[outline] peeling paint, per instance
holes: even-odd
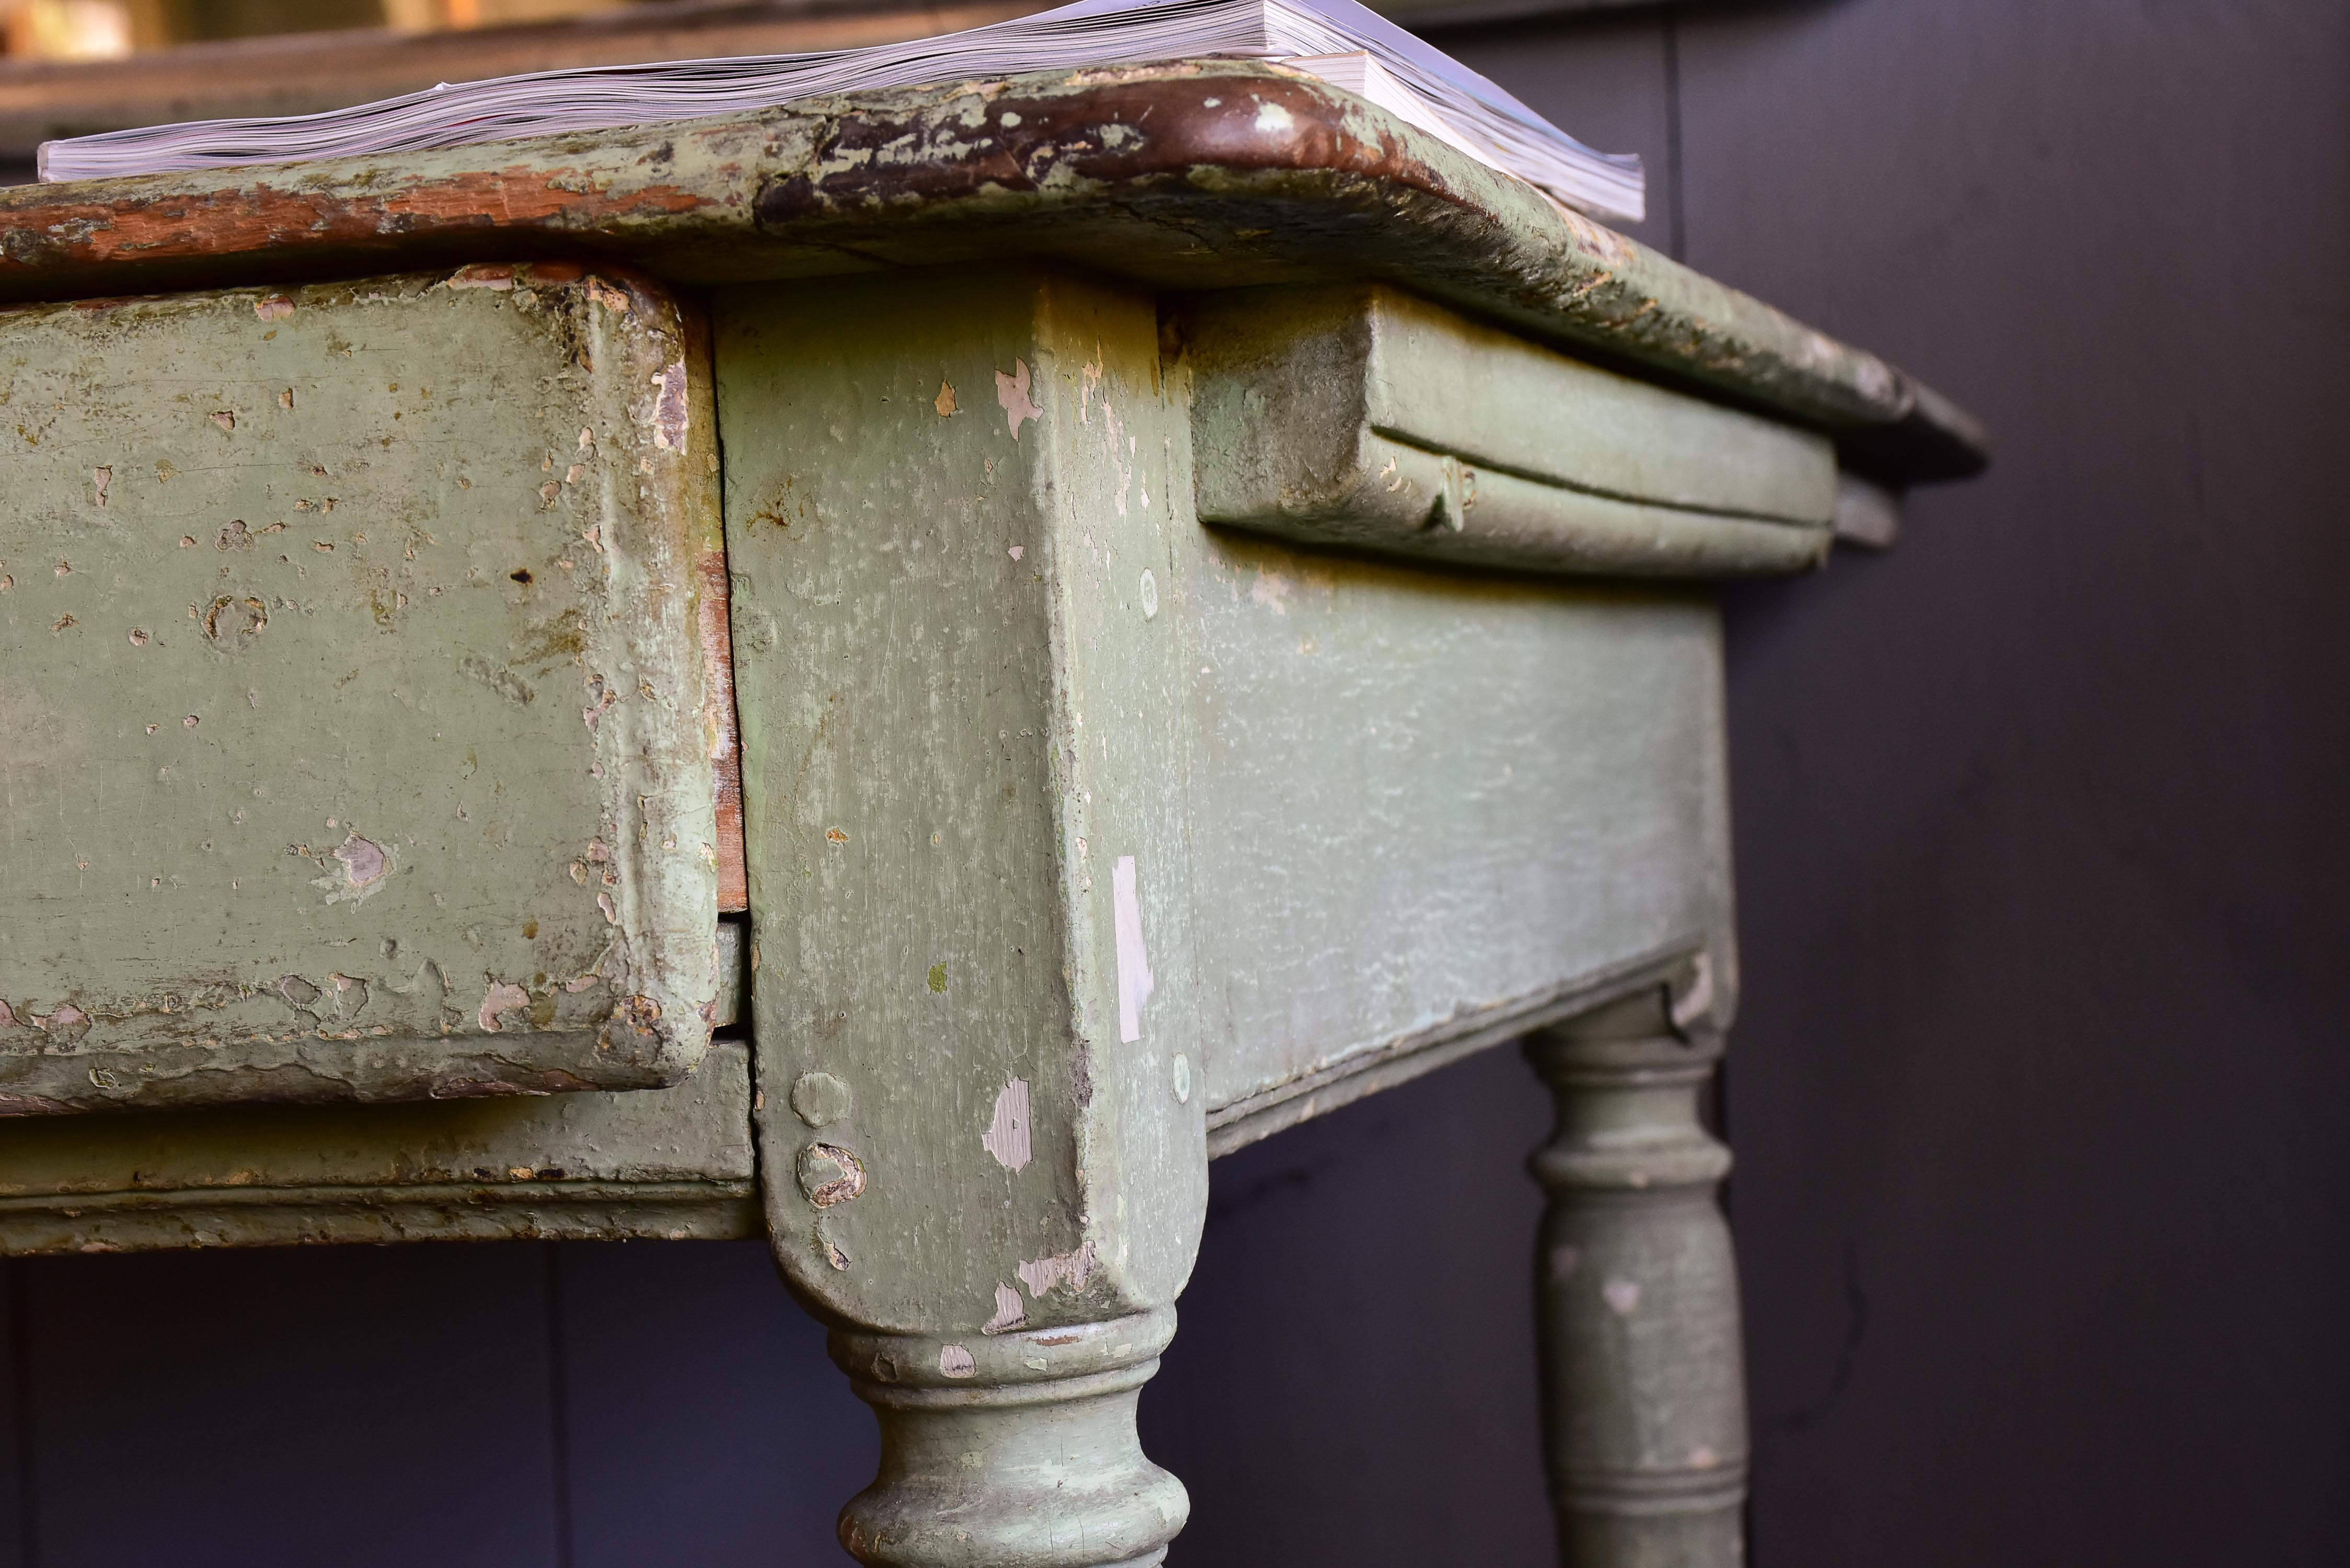
[[[939,1357],[939,1366],[942,1375],[953,1378],[965,1378],[972,1376],[976,1368],[974,1358],[966,1347],[958,1344],[949,1344],[942,1346]]]
[[[390,863],[385,852],[380,846],[352,832],[332,853],[332,857],[342,865],[348,883],[354,888],[369,887],[387,873]]]
[[[1135,857],[1119,857],[1113,867],[1113,910],[1118,996],[1119,1037],[1122,1043],[1134,1043],[1142,1037],[1142,1006],[1155,989],[1155,980],[1149,962],[1139,912]]]
[[[287,290],[276,310],[250,289],[126,300],[92,323],[63,306],[7,312],[16,409],[54,405],[76,433],[29,456],[55,504],[0,525],[5,565],[65,568],[0,634],[0,801],[42,798],[57,852],[24,857],[36,896],[122,929],[119,955],[52,944],[8,989],[38,990],[47,1038],[28,1032],[23,996],[0,1031],[0,1093],[75,1110],[292,1100],[357,1101],[650,1087],[677,1081],[701,1052],[716,974],[702,898],[711,878],[709,718],[692,567],[717,545],[702,402],[670,399],[671,433],[693,444],[650,481],[597,486],[654,447],[661,381],[702,399],[684,326],[655,285],[631,286],[629,320],[541,288],[529,322],[514,306],[530,266],[509,287],[443,292],[450,272]],[[504,475],[572,479],[579,518],[514,516]],[[595,669],[617,688],[600,732],[569,727]],[[619,543],[567,576],[555,568],[591,518]],[[458,992],[405,983],[432,953],[459,974]],[[51,734],[48,695],[79,685],[89,692]],[[566,612],[579,629],[576,648],[549,641]],[[68,610],[88,640],[47,632]],[[614,845],[593,865],[581,853],[592,834]]]
[[[1638,1282],[1621,1278],[1611,1278],[1603,1284],[1601,1293],[1609,1308],[1619,1316],[1629,1317],[1638,1307],[1642,1293],[1641,1287]]]
[[[511,291],[515,286],[515,268],[509,264],[483,264],[463,267],[446,280],[446,286],[454,289],[484,288],[499,292]]]
[[[1669,1018],[1675,1030],[1685,1032],[1706,1018],[1712,1009],[1714,998],[1713,969],[1710,952],[1700,951],[1693,957],[1688,986],[1672,999]]]
[[[1024,1327],[1027,1320],[1024,1303],[1018,1291],[1008,1284],[998,1283],[994,1290],[994,1314],[982,1328],[982,1334],[993,1336]]]
[[[535,690],[510,669],[494,664],[480,655],[468,655],[459,661],[459,670],[468,677],[488,687],[518,706],[526,706],[535,701]]]
[[[1030,1086],[1024,1079],[1014,1078],[995,1097],[991,1124],[981,1138],[982,1146],[1002,1165],[1016,1174],[1032,1159],[1030,1116]]]
[[[1021,1262],[1016,1272],[1033,1297],[1039,1298],[1056,1289],[1066,1289],[1073,1293],[1084,1290],[1097,1263],[1095,1245],[1088,1241],[1068,1253]]]
[[[666,365],[653,381],[656,396],[653,427],[654,442],[660,450],[682,451],[687,440],[690,404],[687,366],[681,359]]]
[[[994,372],[999,403],[1004,410],[1009,432],[1016,442],[1019,439],[1024,422],[1041,419],[1043,410],[1031,398],[1031,369],[1024,358],[1015,358],[1015,372],[1008,375],[1001,371]]]
[[[521,985],[505,981],[493,981],[487,988],[476,1016],[477,1025],[485,1033],[501,1033],[498,1018],[507,1012],[520,1011],[527,1014],[531,1001],[530,993]]]
[[[813,1205],[822,1210],[853,1199],[862,1193],[867,1183],[867,1172],[860,1159],[853,1152],[834,1144],[816,1142],[805,1146],[798,1156],[795,1171],[803,1191]]]

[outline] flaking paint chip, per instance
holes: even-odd
[[[942,379],[939,392],[932,404],[941,418],[950,417],[959,410],[955,390],[950,382]]]
[[[998,1282],[994,1292],[995,1313],[982,1328],[982,1334],[992,1336],[1016,1330],[1025,1326],[1027,1321],[1024,1305],[1018,1290],[1010,1285]]]
[[[998,371],[994,372],[999,401],[1004,411],[1010,434],[1017,442],[1023,423],[1041,418],[1043,410],[1031,400],[1032,372],[1024,359],[1015,359],[1015,372],[1010,375]]]
[[[1025,1080],[1014,1077],[1000,1091],[995,1100],[990,1125],[981,1137],[982,1145],[1001,1165],[1016,1173],[1033,1158],[1030,1120],[1030,1087]]]

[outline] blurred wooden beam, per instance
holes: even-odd
[[[310,33],[191,45],[99,63],[0,59],[0,161],[29,161],[41,140],[134,126],[203,118],[310,113],[456,81],[558,67],[854,47],[974,26],[1041,9],[1033,0],[960,0],[920,6],[674,0],[549,23],[420,34],[381,29]]]

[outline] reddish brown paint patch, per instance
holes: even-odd
[[[1080,92],[1000,96],[991,100],[986,130],[973,135],[961,102],[924,101],[898,115],[871,110],[833,121],[809,164],[825,172],[795,174],[763,188],[755,210],[762,224],[779,224],[853,206],[921,201],[950,202],[988,190],[1032,192],[1058,177],[1122,185],[1188,179],[1203,169],[1352,174],[1463,202],[1465,198],[1397,137],[1375,130],[1348,99],[1315,81],[1276,77],[1170,77],[1161,69],[1097,83]]]
[[[525,228],[588,230],[624,221],[685,214],[720,204],[714,198],[667,183],[621,191],[592,188],[600,182],[590,171],[515,165],[381,188],[286,189],[265,178],[211,191],[94,201],[27,199],[0,208],[0,280],[108,263],[160,263],[254,253],[356,248],[393,252],[436,234]],[[255,315],[265,322],[293,312],[291,300],[274,296],[255,302]],[[141,180],[118,182],[135,191]]]
[[[718,905],[721,913],[742,913],[748,909],[742,776],[729,612],[730,580],[723,551],[709,551],[696,560],[698,586],[697,630],[703,660],[716,792]]]

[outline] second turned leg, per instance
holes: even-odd
[[[1537,1296],[1547,1466],[1566,1568],[1728,1568],[1741,1562],[1748,1448],[1734,1257],[1716,1193],[1731,1157],[1699,1123],[1697,1096],[1721,1056],[1718,1034],[1685,1039],[1672,1030],[1661,988],[1529,1037],[1526,1054],[1556,1096],[1557,1130],[1530,1166],[1550,1197],[1537,1254]]]

